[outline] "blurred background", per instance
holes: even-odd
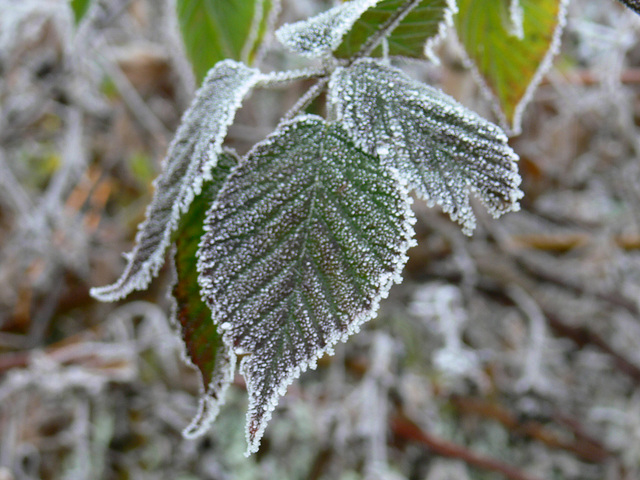
[[[273,416],[258,454],[245,459],[244,420],[247,401],[242,378],[238,376],[208,436],[185,441],[180,434],[197,410],[198,376],[181,360],[182,346],[171,325],[167,290],[172,280],[166,268],[148,289],[115,304],[99,304],[88,295],[89,287],[113,282],[125,266],[121,253],[129,251],[169,141],[195,89],[194,75],[184,53],[171,0],[98,0],[78,23],[66,0],[0,0],[0,480],[53,479],[217,479],[635,480],[640,473],[640,18],[612,0],[576,0],[571,3],[561,51],[526,111],[521,135],[510,140],[519,155],[525,195],[521,211],[493,221],[478,207],[479,227],[471,239],[439,211],[416,201],[418,246],[411,250],[403,284],[395,287],[375,320],[291,386]],[[242,152],[271,132],[280,117],[310,85],[302,82],[285,88],[257,92],[243,105],[227,143]],[[439,50],[442,65],[397,61],[413,76],[440,87],[471,108],[493,118],[451,38]],[[298,68],[303,64],[268,38],[258,58],[263,70]],[[332,3],[315,0],[285,0],[277,22],[292,21],[326,9]]]

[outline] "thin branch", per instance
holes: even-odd
[[[600,463],[612,457],[612,453],[606,450],[599,442],[583,437],[579,437],[574,441],[565,440],[556,432],[536,421],[519,421],[518,416],[497,403],[476,398],[455,396],[451,398],[453,405],[462,412],[476,415],[497,421],[515,434],[532,438],[552,448],[558,448],[572,453],[586,461],[594,463]],[[576,436],[573,428],[570,435]]]
[[[421,430],[417,425],[407,418],[401,415],[391,419],[391,428],[394,434],[401,438],[419,443],[425,446],[435,453],[445,457],[459,459],[474,467],[499,473],[509,480],[538,480],[537,477],[533,477],[509,465],[498,460],[480,455],[465,447],[436,437]]]
[[[281,123],[291,120],[305,109],[322,93],[329,81],[329,76],[318,79],[320,80],[310,88],[305,93],[287,113],[282,117]]]

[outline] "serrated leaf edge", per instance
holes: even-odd
[[[381,278],[381,287],[378,294],[372,300],[369,310],[355,318],[348,330],[340,336],[331,337],[323,348],[317,351],[312,359],[295,367],[289,376],[281,380],[279,386],[266,406],[265,414],[253,437],[249,429],[252,419],[251,413],[259,407],[253,400],[254,387],[245,372],[252,355],[245,357],[241,360],[239,370],[247,382],[247,389],[249,400],[245,429],[247,443],[246,458],[257,451],[260,445],[260,441],[277,405],[277,400],[285,394],[289,386],[303,373],[309,369],[315,369],[317,365],[317,360],[326,354],[333,355],[335,346],[340,342],[345,342],[352,335],[358,332],[363,324],[377,316],[380,301],[388,296],[390,290],[393,285],[402,281],[402,271],[408,259],[407,250],[416,245],[413,226],[416,220],[411,207],[413,200],[409,193],[409,187],[406,180],[395,168],[385,167],[397,186],[400,195],[406,199],[404,215],[406,220],[402,223],[403,237],[398,249],[406,252],[397,259],[395,269]],[[281,135],[282,130],[301,122],[310,121],[315,122],[319,120],[326,122],[322,117],[310,114],[304,114],[284,123],[264,140],[255,145],[242,159],[249,158],[256,149],[262,148],[271,141],[272,137]],[[223,341],[229,350],[234,351],[233,339],[231,333],[223,332]],[[202,297],[206,298],[206,281],[202,282],[200,275],[198,280],[200,284]],[[217,326],[225,320],[216,317],[214,312],[212,319]],[[197,272],[201,273],[204,267],[199,260]],[[215,208],[216,201],[210,210]]]

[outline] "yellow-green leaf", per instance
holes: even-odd
[[[522,113],[535,89],[548,69],[559,45],[560,36],[565,22],[566,0],[458,0],[458,14],[454,20],[457,33],[487,97],[494,102],[494,110],[505,128],[513,133],[519,133]],[[522,16],[514,19],[514,12]],[[520,20],[523,25],[513,25]]]
[[[208,70],[221,60],[228,58],[251,63],[266,29],[269,16],[278,0],[177,0],[177,14],[186,52],[193,66],[198,82],[204,78]]]

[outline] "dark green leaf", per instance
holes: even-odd
[[[553,57],[559,45],[560,36],[565,22],[566,0],[458,0],[459,13],[455,19],[457,34],[465,49],[485,93],[493,102],[495,111],[504,127],[516,133],[520,131],[521,116],[536,87],[550,66]]]
[[[390,55],[420,58],[431,54],[430,50],[436,39],[444,32],[444,28],[451,22],[451,17],[455,10],[455,2],[451,0],[423,0],[409,12],[387,38]],[[337,57],[348,58],[358,52],[367,39],[404,4],[407,0],[380,0],[378,4],[363,13],[353,27],[345,36],[335,53]],[[374,51],[373,56],[380,56],[383,48],[379,47]]]
[[[394,281],[398,281],[411,241],[413,218],[406,191],[400,181],[375,158],[358,149],[340,124],[327,124],[321,117],[303,116],[285,125],[256,147],[229,177],[206,221],[207,232],[201,243],[198,267],[203,295],[212,311],[214,321],[224,332],[224,342],[238,354],[245,354],[240,369],[246,380],[250,400],[247,422],[249,452],[255,452],[278,398],[293,380],[339,341],[344,340],[375,314],[380,299],[385,296]]]
[[[201,194],[194,198],[188,211],[182,218],[175,236],[175,258],[176,282],[172,290],[174,302],[174,320],[179,328],[185,348],[186,358],[200,371],[202,383],[201,387],[202,395],[199,412],[191,424],[184,432],[186,437],[193,437],[203,433],[216,416],[225,391],[233,377],[235,362],[235,355],[227,349],[222,340],[222,336],[211,318],[211,311],[201,299],[196,262],[196,255],[200,239],[204,234],[204,221],[206,213],[217,196],[229,172],[238,163],[235,155],[229,151],[221,154],[217,166],[212,171],[213,179],[204,184]]]

